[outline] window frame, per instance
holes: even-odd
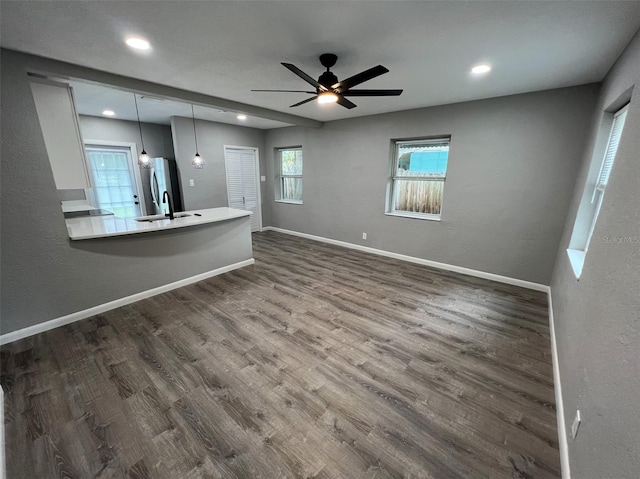
[[[391,156],[390,163],[390,172],[387,190],[387,197],[385,215],[424,220],[435,221],[442,221],[443,204],[441,203],[440,214],[423,213],[400,210],[396,210],[395,206],[396,196],[396,181],[427,181],[432,182],[437,181],[443,183],[443,188],[441,202],[443,203],[444,197],[444,184],[446,181],[448,166],[448,157],[447,160],[447,168],[443,177],[416,176],[397,176],[400,146],[405,145],[432,143],[436,144],[447,143],[449,150],[451,143],[451,136],[446,136],[441,136],[404,139],[396,139],[392,140]]]
[[[629,104],[628,102],[612,113],[608,113],[610,120],[606,125],[608,129],[607,139],[603,149],[595,153],[592,160],[592,168],[596,158],[601,158],[594,182],[590,182],[594,191],[585,199],[584,194],[575,219],[572,235],[567,253],[576,279],[580,279],[588,251],[595,229],[609,180],[615,161],[624,130]],[[622,122],[617,135],[614,135],[620,117],[623,117]],[[615,140],[615,151],[611,155],[611,150],[614,146],[612,141]],[[585,215],[588,220],[588,230],[585,219]]]
[[[276,180],[277,186],[275,189],[276,196],[275,201],[279,203],[283,203],[301,205],[304,197],[303,188],[304,158],[303,149],[301,145],[296,146],[282,147],[275,148],[276,166]],[[296,175],[283,174],[282,169],[282,153],[285,151],[301,151],[302,170],[302,174]],[[283,183],[286,178],[298,178],[301,182],[301,194],[302,198],[300,200],[283,198]]]

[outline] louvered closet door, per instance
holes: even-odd
[[[251,211],[251,231],[259,231],[260,227],[258,192],[256,165],[256,151],[252,149],[236,148],[225,148],[225,156],[229,207]]]

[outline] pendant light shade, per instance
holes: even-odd
[[[138,107],[137,102],[137,96],[134,91],[134,99],[138,124],[142,147],[142,151],[138,158],[138,163],[141,168],[151,168],[151,162],[149,156],[145,150],[143,138],[142,133]]]
[[[192,117],[194,133],[194,136],[196,152],[192,161],[192,166],[197,169],[201,169],[204,168],[204,161],[198,152],[197,136],[196,129],[196,125],[194,111],[194,106],[192,103]]]

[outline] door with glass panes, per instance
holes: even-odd
[[[112,212],[117,216],[125,218],[131,218],[143,215],[139,187],[139,180],[136,175],[131,148],[126,146],[115,146],[87,144],[85,146],[88,169],[92,179],[93,192],[96,203],[98,207]]]

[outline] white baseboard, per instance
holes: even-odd
[[[255,260],[253,258],[246,260],[193,276],[178,281],[154,288],[74,313],[2,335],[0,337],[0,345],[6,344],[68,324],[144,299],[175,289],[222,274],[236,269],[254,264]]]
[[[1,386],[0,389],[0,479],[6,479],[6,474],[5,451],[5,439],[4,416],[4,392]]]
[[[276,227],[269,226],[263,228],[263,231],[273,231],[336,245],[369,253],[423,265],[439,269],[490,280],[534,290],[544,292],[549,292],[549,286],[541,284],[495,274],[453,265],[433,261],[406,255],[373,248],[337,240],[284,229]]]
[[[568,444],[565,423],[563,399],[560,374],[557,347],[551,291],[549,289],[548,294],[549,320],[553,370],[557,425],[562,478],[565,479],[570,479],[570,469],[568,451]]]

